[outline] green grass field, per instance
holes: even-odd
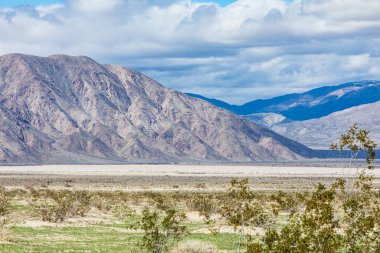
[[[79,227],[68,226],[66,227],[41,227],[37,228],[23,227],[14,227],[10,230],[11,234],[11,242],[0,244],[0,248],[1,252],[15,252],[19,253],[34,252],[48,253],[55,252],[102,252],[106,253],[131,252],[145,252],[136,245],[141,238],[142,233],[129,233],[122,230],[120,225],[113,226],[108,224],[106,225],[99,224],[91,226]],[[196,240],[203,241],[216,246],[222,252],[232,252],[237,235],[228,233],[209,234],[191,233],[183,240]]]

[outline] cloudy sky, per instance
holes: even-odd
[[[44,56],[55,54],[87,55],[102,63],[116,63],[135,68],[152,77],[166,86],[186,92],[192,92],[238,104],[258,98],[266,98],[292,92],[301,92],[315,87],[363,79],[380,79],[380,0],[226,0],[216,1],[198,0],[4,0],[0,0],[0,54],[16,52]]]

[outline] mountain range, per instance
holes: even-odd
[[[239,162],[288,160],[309,158],[314,156],[314,152],[305,146],[257,124],[213,105],[207,102],[164,87],[150,78],[134,70],[116,65],[102,65],[85,56],[74,57],[63,55],[55,55],[48,57],[41,57],[19,54],[9,54],[0,57],[0,163],[9,163],[155,163],[227,161]]]
[[[279,124],[275,124],[271,126],[272,130],[284,135],[295,140],[299,141],[308,146],[316,148],[327,148],[333,141],[337,141],[342,133],[346,132],[349,127],[357,122],[360,128],[370,131],[370,137],[378,144],[380,144],[380,102],[357,106],[344,110],[335,112],[325,117],[303,121],[283,122]]]
[[[380,144],[380,124],[378,115],[380,111],[380,81],[357,81],[334,86],[326,86],[308,91],[304,93],[285,95],[264,100],[255,100],[239,106],[229,104],[219,100],[211,99],[195,94],[188,94],[203,99],[215,105],[240,115],[247,119],[251,120],[260,125],[268,127],[280,134],[298,141],[307,146],[318,148],[325,148],[338,139],[340,135],[356,122],[361,128],[369,130],[374,141]]]
[[[380,101],[380,81],[357,81],[334,86],[326,86],[310,90],[304,93],[299,93],[289,94],[268,99],[260,99],[249,102],[242,105],[232,105],[216,99],[207,98],[197,94],[188,93],[188,95],[200,98],[222,108],[226,109],[239,115],[248,115],[256,113],[275,113],[280,114],[291,120],[306,120],[326,116],[334,112],[350,108],[356,106]]]

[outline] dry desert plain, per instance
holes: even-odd
[[[175,250],[176,247],[194,248],[198,247],[211,249],[203,252],[235,252],[238,239],[238,235],[234,229],[216,216],[212,223],[207,223],[199,213],[205,203],[199,200],[210,200],[210,203],[220,203],[217,199],[225,194],[232,178],[248,178],[251,189],[259,196],[259,201],[270,202],[270,196],[280,190],[291,194],[298,192],[312,191],[318,182],[330,184],[340,177],[354,177],[357,169],[342,168],[338,162],[332,165],[324,166],[309,164],[303,166],[287,164],[257,165],[181,165],[175,164],[163,165],[55,165],[33,166],[0,166],[0,185],[13,194],[10,204],[11,208],[7,215],[7,223],[0,231],[3,241],[0,245],[0,252],[145,252],[137,244],[143,236],[141,229],[131,228],[141,220],[141,211],[143,206],[154,206],[157,199],[177,206],[185,211],[187,216],[186,223],[189,232],[179,246],[174,245],[171,252],[189,252]],[[82,213],[76,209],[75,213],[66,212],[63,220],[51,220],[46,215],[44,203],[48,203],[59,209],[64,208],[65,204],[51,198],[58,192],[64,193],[62,199],[70,195],[79,196]],[[380,190],[380,168],[370,172],[374,177],[374,187]],[[290,213],[282,212],[276,219],[278,226],[285,223]],[[263,229],[258,227],[248,231],[254,235],[263,235]],[[217,229],[218,233],[211,233]]]
[[[53,188],[65,188],[69,184],[73,187],[78,189],[135,191],[140,190],[178,190],[178,186],[182,190],[191,190],[199,188],[200,183],[204,185],[203,190],[224,190],[231,178],[249,178],[252,189],[257,190],[300,190],[309,189],[319,182],[326,183],[331,182],[340,177],[353,176],[357,173],[356,168],[349,169],[337,163],[330,167],[311,165],[235,165],[186,165],[176,164],[142,165],[138,164],[132,165],[54,165],[32,166],[0,166],[0,184],[6,187],[19,188],[17,187],[48,185]],[[380,167],[370,172],[375,178],[375,186],[380,188]]]

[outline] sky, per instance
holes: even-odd
[[[241,104],[257,98],[268,98],[288,93],[301,92],[317,87],[359,80],[380,80],[380,74],[380,0],[246,0],[226,1],[154,0],[0,0],[0,55],[10,53],[22,53],[43,56],[55,54],[86,55],[102,63],[119,64],[137,69],[166,86],[185,92],[191,92],[237,104]]]
[[[60,3],[64,3],[66,1],[62,0],[0,0],[0,6],[3,7],[13,7],[23,5],[43,5]],[[202,2],[206,3],[208,2],[212,2],[216,3],[221,6],[225,6],[230,4],[234,2],[236,0],[216,0],[212,1],[208,0],[197,0],[194,2]],[[136,0],[138,1],[140,0]]]

